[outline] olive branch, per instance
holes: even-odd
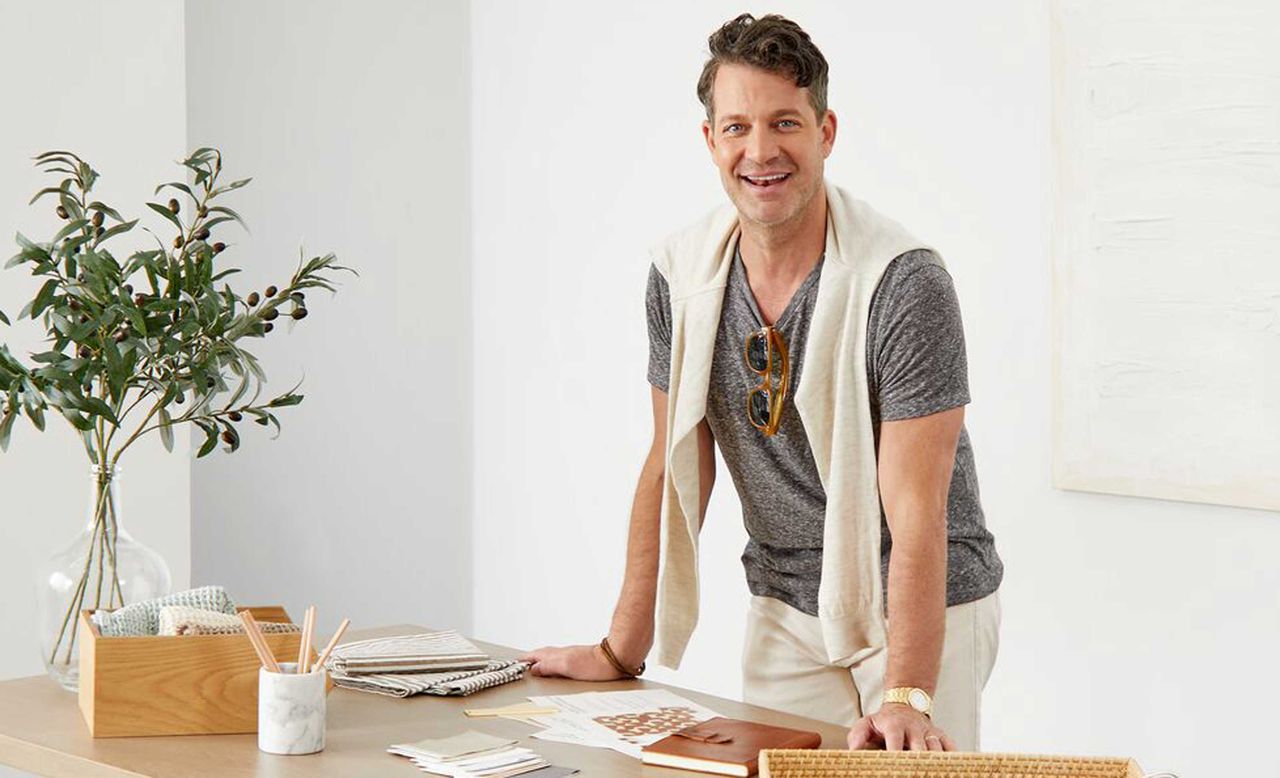
[[[155,196],[168,189],[173,198],[145,204],[173,236],[169,241],[146,227],[157,248],[133,252],[121,263],[107,244],[140,224],[90,196],[99,173],[72,151],[50,151],[35,157],[35,165],[61,181],[38,191],[28,205],[52,197],[63,225],[48,242],[35,242],[18,233],[19,250],[4,268],[26,267],[45,282],[17,316],[41,320],[48,334],[46,351],[32,354],[28,365],[0,343],[0,451],[7,451],[14,423],[24,414],[38,430],[46,429],[45,413],[55,411],[80,432],[87,455],[105,476],[96,501],[100,535],[94,537],[110,567],[106,605],[124,604],[114,566],[114,526],[108,481],[122,455],[143,436],[156,431],[171,452],[176,425],[195,424],[205,435],[196,457],[210,454],[222,442],[229,453],[241,446],[240,424],[247,419],[280,433],[276,410],[302,402],[297,386],[262,402],[266,375],[247,344],[271,333],[282,314],[297,322],[308,315],[306,292],[318,288],[335,292],[334,272],[356,272],[338,264],[333,253],[300,260],[288,284],[241,296],[224,280],[241,269],[223,266],[227,244],[213,237],[214,231],[233,222],[248,231],[240,214],[222,203],[230,193],[250,183],[249,178],[220,183],[223,156],[214,148],[199,148],[181,163],[190,182],[174,181],[157,186]],[[52,654],[56,655],[71,616],[85,603],[92,552]],[[95,605],[102,605],[101,569]],[[66,645],[69,662],[75,632]],[[0,323],[11,324],[0,310]]]

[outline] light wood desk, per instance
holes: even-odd
[[[48,776],[404,776],[423,775],[405,758],[385,753],[388,745],[447,735],[470,729],[519,740],[556,765],[578,768],[582,776],[648,776],[655,778],[703,775],[674,769],[644,766],[639,761],[609,750],[530,739],[533,727],[512,720],[465,718],[462,709],[518,704],[528,696],[665,687],[645,680],[593,683],[531,677],[463,697],[419,696],[401,699],[337,688],[328,699],[326,750],[317,755],[279,756],[258,752],[255,735],[234,735],[91,739],[73,696],[44,676],[0,682],[0,763]],[[726,716],[821,732],[825,748],[844,748],[846,732],[844,728],[687,690],[665,686]],[[425,631],[412,625],[353,631],[348,640]],[[520,652],[507,647],[477,643],[495,657],[516,657]]]

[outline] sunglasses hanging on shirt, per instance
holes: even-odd
[[[778,430],[789,383],[789,361],[785,344],[780,334],[772,326],[766,326],[747,335],[744,347],[744,357],[749,369],[761,377],[761,383],[750,391],[747,397],[747,412],[750,423],[767,436],[773,436]],[[774,382],[775,366],[779,374],[778,381]]]

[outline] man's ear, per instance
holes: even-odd
[[[715,136],[710,121],[704,120],[702,123],[702,129],[705,142],[709,151],[714,153],[715,149]]]
[[[838,124],[836,114],[831,110],[827,110],[823,120],[821,129],[823,138],[823,153],[824,159],[829,156],[833,148],[837,132]]]

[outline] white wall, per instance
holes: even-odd
[[[245,261],[244,288],[278,282],[293,267],[300,240],[313,252],[332,250],[362,272],[335,297],[312,295],[312,317],[262,344],[273,387],[286,388],[306,370],[305,403],[280,415],[286,430],[276,442],[249,435],[242,451],[189,463],[152,442],[127,463],[128,525],[169,559],[177,586],[187,583],[189,489],[194,581],[226,583],[240,599],[322,606],[322,629],[348,612],[370,623],[402,620],[470,628],[479,637],[524,646],[597,640],[607,625],[621,575],[629,500],[650,433],[643,303],[646,246],[725,198],[700,140],[694,87],[709,32],[745,7],[726,3],[520,4],[491,0],[355,5],[191,1],[184,7],[160,2],[42,11],[36,4],[0,3],[0,30],[10,31],[0,62],[9,120],[0,124],[0,236],[48,232],[54,220],[22,206],[40,183],[27,158],[45,147],[72,146],[97,164],[103,194],[134,208],[190,146],[213,142],[226,151],[229,172],[256,176],[237,202],[253,228],[227,255]],[[894,4],[746,3],[745,10],[786,12],[810,30],[832,64],[831,103],[842,124],[828,173],[943,249],[959,289],[969,337],[973,436],[988,517],[1007,567],[1002,653],[986,697],[985,749],[1133,755],[1149,770],[1174,769],[1185,775],[1276,774],[1280,758],[1263,752],[1278,682],[1268,660],[1280,638],[1275,558],[1280,530],[1275,513],[1061,492],[1049,486],[1050,264],[1047,251],[1048,31],[1043,5],[1009,0],[962,6],[937,1]],[[58,427],[41,436],[22,426],[0,464],[0,576],[6,620],[34,623],[27,561],[45,556],[80,528],[87,489],[77,441]],[[681,672],[653,675],[735,697],[745,597],[738,555],[745,540],[735,497],[724,478],[705,532],[704,618]],[[40,672],[34,632],[0,642],[0,676]],[[0,273],[0,307],[12,314],[34,291],[25,275]],[[36,348],[39,333],[24,325],[2,335],[19,349]],[[45,56],[53,28],[80,60]]]
[[[218,453],[192,464],[193,578],[200,583],[223,583],[240,601],[283,603],[297,617],[308,604],[317,604],[322,632],[349,615],[357,626],[408,622],[470,628],[470,449],[468,103],[467,11],[463,0],[364,4],[190,0],[187,4],[188,144],[220,146],[231,176],[252,175],[255,181],[232,196],[253,234],[230,231],[228,256],[247,268],[237,279],[242,292],[287,280],[304,241],[309,256],[331,251],[361,276],[343,275],[336,298],[317,290],[307,295],[311,315],[293,330],[279,325],[258,351],[276,393],[305,376],[303,404],[279,413],[284,432],[274,442],[264,434],[246,434],[243,448],[231,456]]]
[[[479,0],[472,3],[475,387],[475,633],[520,646],[597,640],[606,628],[621,576],[629,500],[649,436],[643,299],[646,245],[725,199],[702,144],[694,88],[710,31],[742,10],[786,13],[809,30],[833,67],[830,103],[842,123],[827,173],[941,248],[956,281],[966,321],[973,402],[968,411],[988,519],[1007,567],[1001,655],[985,698],[983,747],[987,750],[1133,755],[1150,771],[1169,768],[1185,776],[1277,773],[1280,757],[1263,751],[1273,716],[1268,703],[1280,689],[1269,658],[1280,638],[1275,559],[1280,525],[1273,513],[1056,491],[1050,484],[1050,263],[1048,253],[1048,19],[1043,5],[1012,0],[983,3],[658,3],[623,7],[581,2],[529,5]],[[704,542],[704,616],[681,672],[655,676],[734,697],[746,595],[738,559],[745,536],[727,477],[713,501]]]
[[[155,222],[143,203],[153,198],[154,185],[177,176],[185,142],[182,5],[163,0],[107,5],[87,0],[64,3],[0,2],[0,91],[4,96],[3,119],[0,123],[0,241],[4,260],[18,250],[12,236],[19,231],[33,240],[47,241],[60,228],[49,197],[29,208],[26,203],[37,190],[53,183],[33,167],[31,157],[51,148],[73,150],[101,174],[94,193],[128,218],[142,217],[144,225]],[[55,414],[41,434],[24,417],[15,427],[9,451],[0,455],[0,621],[7,625],[0,643],[0,678],[42,673],[34,591],[35,567],[71,541],[85,525],[90,497],[89,464],[79,437]],[[175,588],[185,586],[190,576],[187,435],[182,429],[175,436],[175,453],[168,454],[154,434],[139,442],[122,461],[122,508],[125,527],[140,541],[157,550],[169,563]],[[21,267],[0,272],[0,305],[16,326],[0,326],[0,340],[19,356],[44,350],[42,323],[15,317],[40,284]],[[146,245],[144,232],[118,238],[121,247]]]

